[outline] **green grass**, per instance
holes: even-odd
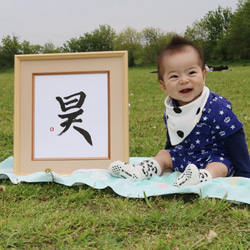
[[[4,160],[6,158],[11,155],[13,155],[13,123],[14,101],[14,76],[12,68],[11,70],[0,71],[0,161]]]
[[[198,195],[173,195],[153,197],[146,199],[131,199],[118,196],[111,189],[99,190],[84,186],[67,187],[53,183],[12,185],[9,180],[0,180],[0,249],[143,249],[250,249],[250,206],[245,204],[235,204],[222,200],[208,198],[200,199]],[[165,130],[163,121],[164,103],[165,95],[162,91],[157,81],[157,75],[148,73],[155,68],[129,69],[130,130],[130,156],[152,156],[165,146]],[[234,110],[240,119],[244,123],[248,146],[250,145],[250,81],[250,67],[233,67],[232,71],[207,73],[207,83],[210,89],[228,98],[233,104]],[[13,70],[2,71],[0,76],[0,161],[13,154]],[[211,230],[217,233],[217,238],[216,236],[210,244],[205,235]],[[5,191],[1,191],[1,185],[5,187]]]

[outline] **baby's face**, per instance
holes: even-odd
[[[182,50],[171,55],[166,56],[162,59],[163,79],[160,83],[164,92],[166,93],[172,98],[178,101],[179,105],[182,106],[187,104],[193,101],[199,97],[203,90],[205,83],[205,79],[206,71],[201,69],[201,63],[197,52],[192,46],[187,46]]]

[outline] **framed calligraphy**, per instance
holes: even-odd
[[[19,175],[25,175],[49,169],[54,172],[61,174],[69,174],[79,169],[108,169],[109,164],[116,160],[129,161],[128,99],[128,67],[126,51],[117,51],[115,52],[100,52],[32,55],[15,55],[15,93],[14,116],[14,172]]]

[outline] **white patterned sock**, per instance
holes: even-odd
[[[154,175],[160,175],[162,170],[158,162],[154,159],[150,159],[139,163],[137,164],[131,164],[120,161],[116,161],[110,164],[109,169],[111,173],[114,177],[121,178],[131,178],[140,180],[147,179],[151,178]]]
[[[174,181],[173,186],[178,187],[183,187],[187,186],[194,185],[198,184],[200,181],[199,175],[199,171],[197,167],[193,164],[189,164],[186,168],[184,172]]]
[[[208,170],[204,169],[200,169],[199,172],[199,176],[200,182],[203,182],[213,179],[211,174]]]

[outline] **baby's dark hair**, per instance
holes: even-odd
[[[203,58],[203,54],[201,50],[197,45],[185,38],[178,35],[174,35],[169,43],[166,48],[158,58],[157,62],[158,70],[158,81],[163,80],[163,75],[164,73],[162,67],[162,59],[166,56],[170,56],[182,50],[186,47],[189,46],[193,47],[197,52],[200,60],[200,65],[203,71],[204,70],[205,70],[204,60]]]

